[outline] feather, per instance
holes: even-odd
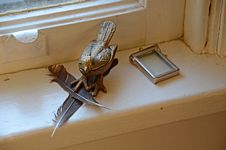
[[[73,114],[83,105],[83,102],[73,97],[71,93],[59,108],[58,107],[57,113],[54,113],[55,118],[54,116],[53,122],[55,126],[51,136],[53,136],[58,128],[59,128],[68,121]],[[68,91],[72,81],[74,81],[76,78],[71,75],[71,74],[67,72],[63,65],[51,65],[53,66],[49,66],[48,69],[50,72],[49,76],[51,76],[54,78],[50,81],[53,82],[57,82],[64,90]],[[95,103],[99,104],[93,97],[90,93],[91,92],[86,91],[84,87],[81,87],[78,92],[78,94],[86,98]],[[109,70],[104,73],[104,75],[105,77],[108,73],[109,75],[110,70],[118,64],[118,60],[116,59],[115,58]],[[95,76],[91,78],[90,77],[89,83],[91,83],[95,82],[96,78],[96,76]]]
[[[49,66],[48,68],[51,73],[52,74],[48,74],[54,78],[50,81],[52,82],[56,82],[66,91],[71,94],[75,97],[79,97],[80,96],[76,96],[74,91],[72,90],[71,86],[71,82],[77,79],[74,77],[69,73],[68,73],[64,67],[65,66],[59,65],[51,65],[53,66]],[[83,87],[78,91],[78,95],[80,95],[83,99],[87,100],[88,103],[102,107],[101,104],[98,103],[89,92],[84,89],[84,87]],[[81,101],[80,98],[79,100]]]
[[[80,101],[75,99],[70,95],[69,95],[62,105],[58,108],[57,112],[58,113],[53,115],[55,115],[55,119],[54,117],[53,121],[55,125],[54,129],[51,136],[53,136],[55,133],[57,128],[60,128],[63,124],[67,122],[72,115],[78,110],[83,103],[83,102]]]
[[[70,94],[61,106],[58,108],[57,113],[54,114],[55,118],[53,120],[55,127],[52,133],[52,137],[56,131],[57,128],[59,128],[70,119],[71,116],[82,106],[83,102],[77,99],[76,99]],[[59,65],[51,65],[53,66],[49,66],[48,69],[49,70],[51,74],[48,74],[54,78],[50,81],[53,82],[57,82],[62,88],[66,90],[65,86],[70,86],[71,82],[76,79],[69,73],[68,73],[64,67],[65,66]],[[87,92],[83,87],[78,91],[78,95],[79,94],[92,101],[96,103],[98,103],[92,96],[89,92]]]

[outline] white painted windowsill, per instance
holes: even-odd
[[[108,94],[100,93],[97,98],[99,102],[111,108],[111,111],[102,109],[87,105],[82,106],[70,120],[67,124],[58,130],[53,138],[51,138],[51,133],[53,129],[52,122],[53,114],[65,99],[67,95],[56,83],[49,83],[51,78],[47,76],[48,72],[47,69],[39,69],[26,71],[0,76],[0,150],[13,149],[30,149],[34,150],[43,149],[58,149],[111,136],[156,126],[168,123],[210,114],[226,110],[226,59],[208,55],[197,55],[191,52],[189,48],[180,40],[168,42],[160,44],[161,49],[167,56],[171,60],[180,68],[180,75],[155,85],[150,82],[140,71],[130,64],[128,58],[131,53],[137,51],[137,49],[121,51],[116,54],[119,59],[119,65],[113,69],[111,73],[105,78],[104,82],[108,90]],[[77,70],[77,62],[73,62],[64,64],[69,72],[77,77],[81,76]]]

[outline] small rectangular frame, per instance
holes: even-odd
[[[138,52],[134,53],[130,55],[130,62],[133,64],[143,73],[155,84],[163,80],[167,79],[176,75],[179,74],[179,68],[174,64],[167,58],[166,58],[164,54],[162,54],[160,49],[158,45],[154,45],[154,46],[149,47],[142,50]]]

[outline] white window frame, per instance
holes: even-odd
[[[145,8],[146,4],[146,0],[95,0],[74,4],[68,5],[46,9],[40,10],[42,9],[29,12],[19,13],[10,15],[0,16],[0,35],[6,35],[11,33],[25,30],[36,29],[42,29],[71,24],[88,21],[123,14],[141,10]]]
[[[226,10],[225,6],[226,4],[226,0],[221,0],[221,12],[219,16],[220,16],[220,21],[218,30],[217,43],[218,41],[217,46],[217,54],[221,56],[226,56],[226,44],[224,44],[226,40]]]

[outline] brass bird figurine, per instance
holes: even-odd
[[[114,59],[116,51],[118,46],[114,44],[115,45],[109,45],[109,43],[116,29],[116,25],[112,22],[110,21],[106,21],[101,24],[101,28],[98,35],[97,39],[90,42],[89,44],[84,50],[81,56],[80,55],[79,64],[78,62],[79,69],[82,74],[81,78],[73,81],[71,84],[71,88],[72,86],[75,92],[77,92],[82,86],[83,85],[86,90],[91,92],[92,95],[95,96],[98,94],[99,90],[102,90],[103,92],[107,92],[107,90],[103,83],[103,78],[105,73],[106,75],[110,70],[112,68],[118,63],[118,59]]]

